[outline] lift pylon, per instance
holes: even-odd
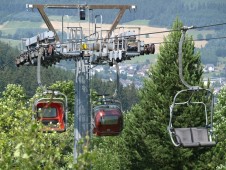
[[[83,60],[81,57],[76,63],[76,75],[75,86],[76,91],[75,96],[76,103],[74,120],[75,121],[74,128],[75,137],[74,144],[75,145],[74,150],[74,154],[75,162],[79,153],[80,152],[76,152],[81,149],[78,147],[80,147],[78,143],[81,138],[86,136],[91,136],[91,123],[90,104],[90,97],[89,78],[89,64],[87,60]]]

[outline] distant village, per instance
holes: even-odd
[[[213,86],[214,90],[214,94],[218,94],[222,88],[226,85],[226,79],[225,74],[226,76],[225,72],[226,74],[226,68],[224,68],[221,70],[217,69],[213,64],[205,64],[203,70],[204,74],[204,78],[203,80],[205,85],[207,85],[209,82],[212,88]]]
[[[150,67],[150,64],[145,64],[147,65],[141,64],[128,64],[122,63],[124,64],[119,63],[120,77],[120,83],[125,87],[130,85],[134,83],[135,87],[138,89],[142,87],[143,85],[143,81],[140,80],[143,80],[146,76],[147,78],[147,74]],[[105,66],[96,66],[91,73],[92,75],[97,74],[101,76],[103,82],[104,81],[114,81],[116,78],[116,68],[115,66],[111,67]],[[108,73],[104,75],[108,75],[107,77],[102,75],[102,73]],[[108,68],[105,68],[106,67]]]
[[[124,87],[134,84],[137,89],[139,89],[143,87],[143,80],[148,77],[148,71],[151,65],[151,63],[140,64],[133,64],[119,63],[120,77],[120,82],[123,86]],[[225,76],[219,77],[221,76],[214,76],[216,75],[220,75],[220,72],[224,71],[226,74],[226,69],[220,70],[216,69],[216,67],[212,64],[207,64],[203,66],[204,77],[203,80],[205,85],[207,85],[209,81],[210,82],[211,87],[214,87],[214,93],[217,94],[226,83],[226,78]],[[95,75],[102,79],[102,81],[115,81],[116,79],[116,68],[115,66],[111,67],[107,65],[99,65],[101,66],[96,66],[91,69],[90,73],[91,77]],[[67,70],[64,66],[57,64],[56,67],[59,67],[65,70]],[[72,72],[76,70],[71,68]]]

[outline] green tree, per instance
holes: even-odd
[[[68,114],[69,124],[72,124],[74,121],[74,113],[75,97],[74,85],[73,81],[69,80],[71,81],[58,81],[50,86],[48,89],[53,89],[51,90],[59,91],[67,96],[68,104],[68,109],[69,113]]]
[[[35,92],[36,89],[38,85],[37,80],[37,72],[36,67],[21,67],[17,68],[15,65],[15,57],[18,56],[19,52],[18,50],[12,47],[7,44],[0,41],[0,75],[4,76],[0,76],[0,91],[3,91],[7,84],[19,84],[23,86],[26,89],[27,95],[31,97]],[[49,86],[55,82],[58,81],[62,81],[74,79],[74,74],[68,71],[64,71],[64,70],[58,68],[50,67],[47,69],[42,67],[41,72],[41,79],[43,84]]]
[[[0,163],[0,169],[23,169],[27,170],[38,169],[56,169],[60,168],[69,169],[74,164],[71,161],[71,157],[73,161],[73,129],[69,128],[67,132],[63,133],[43,133],[41,130],[43,125],[32,119],[32,115],[34,114],[26,101],[24,90],[21,86],[9,84],[3,93],[2,92],[3,96],[0,100],[0,108],[1,112],[0,117],[0,131],[1,135],[0,142],[0,150],[1,154]]]
[[[206,34],[206,39],[211,39],[212,38],[212,34]]]
[[[95,151],[90,152],[90,141],[88,137],[84,142],[82,138],[81,142],[83,147],[83,153],[78,158],[77,163],[74,162],[73,154],[74,140],[74,126],[71,121],[66,132],[62,133],[43,133],[42,131],[43,125],[35,120],[32,119],[33,112],[26,99],[25,90],[19,85],[9,84],[2,93],[2,98],[0,98],[0,154],[0,169],[8,170],[15,169],[33,170],[54,169],[76,169],[81,170],[90,168],[91,162],[95,162]],[[58,82],[50,87],[55,88],[59,87],[61,91],[68,95],[69,101],[72,101],[71,96],[72,98],[73,87],[70,82]],[[32,105],[33,98],[29,103]]]
[[[128,115],[128,119],[124,130],[123,137],[129,152],[125,153],[122,152],[122,160],[126,160],[120,165],[125,169],[195,169],[195,167],[200,167],[205,165],[197,164],[199,158],[202,152],[206,150],[201,151],[193,149],[187,149],[175,148],[171,142],[167,129],[169,118],[169,108],[177,91],[181,90],[185,88],[179,79],[178,70],[178,43],[182,33],[178,31],[176,32],[172,32],[164,39],[164,43],[160,46],[160,51],[156,65],[150,69],[149,78],[145,80],[144,87],[140,92],[141,99],[139,104],[134,107]],[[191,37],[186,36],[183,46],[183,73],[186,80],[189,84],[196,85],[202,85],[202,68],[199,53],[194,54],[194,44]],[[196,112],[189,115],[187,110],[178,118],[178,126],[182,127],[188,124],[186,121],[191,121],[195,125],[200,125],[204,119],[200,112]],[[179,29],[184,25],[177,19],[174,23],[172,29]],[[173,43],[166,43],[168,42],[175,42]],[[128,165],[126,167],[122,165]]]
[[[120,149],[126,149],[124,143],[125,145],[124,139],[120,136],[112,136],[108,137],[94,137],[92,143],[93,141],[93,152],[95,152],[95,158],[93,161],[93,170],[113,170],[120,169],[121,166],[120,161],[121,163]]]
[[[212,168],[222,169],[226,169],[226,156],[225,152],[226,142],[225,140],[226,136],[225,130],[226,132],[226,126],[225,122],[226,114],[226,91],[226,87],[224,87],[218,95],[217,98],[219,99],[215,108],[214,121],[215,128],[214,126],[214,134],[217,135],[217,140],[218,142],[216,146],[210,151],[212,152],[207,153],[207,156],[205,156],[210,158],[208,159],[212,160],[211,164]]]
[[[203,39],[203,35],[202,34],[198,34],[197,37],[197,39]]]

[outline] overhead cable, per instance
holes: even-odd
[[[187,40],[188,41],[206,41],[215,40],[222,39],[226,39],[226,36],[222,36],[224,37],[217,37],[205,38],[201,39]],[[156,45],[157,44],[172,43],[179,43],[175,41],[169,42],[165,41],[167,42],[155,42],[157,43],[154,42],[152,43]]]

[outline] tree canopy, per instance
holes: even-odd
[[[99,145],[97,154],[103,154],[107,155],[111,154],[114,163],[114,167],[112,166],[111,161],[106,162],[110,170],[120,166],[120,169],[192,169],[210,167],[206,162],[210,159],[205,160],[208,149],[185,149],[173,147],[167,130],[167,126],[169,121],[169,106],[171,105],[174,96],[178,91],[186,88],[179,79],[178,62],[178,45],[181,35],[180,31],[171,32],[164,40],[164,42],[160,47],[160,51],[156,65],[149,70],[149,78],[145,80],[144,86],[140,92],[140,101],[125,115],[125,127],[121,136],[114,139],[104,139]],[[186,80],[189,84],[202,86],[202,67],[199,53],[195,53],[194,48],[194,44],[192,41],[192,37],[186,36],[183,46],[183,64],[184,68],[183,73]],[[190,122],[195,125],[203,124],[205,118],[198,112],[200,108],[196,108],[195,113],[191,114],[186,109],[183,113],[178,113],[177,126],[188,126]],[[183,26],[182,22],[177,19],[173,24],[172,29],[177,29]]]

